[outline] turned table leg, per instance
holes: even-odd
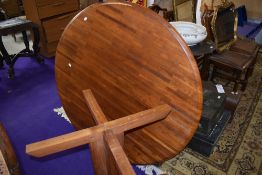
[[[2,39],[2,35],[0,38],[0,50],[2,54],[2,58],[6,63],[9,67],[8,74],[9,78],[13,78],[14,76],[14,71],[13,64],[12,60],[11,55],[10,56],[4,46]]]

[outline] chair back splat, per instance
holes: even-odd
[[[232,43],[233,45],[237,38],[236,31],[237,33],[237,17],[233,3],[226,3],[224,4],[219,6],[215,8],[214,15],[211,22],[211,26],[215,41],[217,49],[220,52],[231,47]]]
[[[211,23],[212,31],[214,39],[217,49],[217,53],[210,56],[207,62],[213,65],[213,71],[211,77],[212,81],[215,77],[219,77],[234,82],[233,90],[236,94],[239,85],[243,85],[242,86],[241,90],[245,90],[248,80],[253,71],[254,66],[256,62],[256,59],[259,47],[253,42],[245,39],[239,39],[236,34],[237,28],[237,17],[233,3],[226,1],[225,3],[215,8],[213,16]],[[205,66],[209,68],[209,65]]]

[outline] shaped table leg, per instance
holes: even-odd
[[[30,52],[29,43],[26,31],[22,31],[23,41],[25,45],[25,50],[26,52]]]
[[[3,57],[0,53],[0,70],[3,66],[3,60],[4,62]]]
[[[32,30],[34,35],[33,48],[33,52],[34,56],[37,60],[37,61],[41,63],[45,60],[43,58],[39,57],[38,52],[39,54],[40,49],[39,44],[40,40],[40,36],[38,27],[36,25],[32,27]]]
[[[0,50],[2,54],[2,58],[6,63],[9,67],[8,74],[9,74],[9,78],[13,78],[14,76],[14,71],[13,64],[11,56],[10,56],[5,48],[2,40],[2,35],[0,38]]]

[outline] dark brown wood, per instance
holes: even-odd
[[[210,56],[209,58],[208,65],[209,63],[208,68],[211,63],[213,65],[213,69],[211,77],[212,81],[217,76],[230,81],[233,81],[234,83],[233,91],[236,92],[238,91],[238,86],[242,84],[242,90],[244,91],[246,86],[248,82],[249,74],[248,76],[248,71],[254,62],[254,58],[232,51],[229,50],[222,53],[218,53]]]
[[[235,10],[234,5],[232,2],[227,2],[225,3],[220,5],[215,8],[211,23],[212,32],[213,34],[215,43],[218,51],[221,52],[229,48],[234,44],[237,39],[237,34],[236,36],[237,28],[237,14]]]
[[[202,80],[206,80],[208,79],[208,75],[209,69],[207,62],[208,62],[208,56],[212,54],[215,50],[216,49],[215,44],[214,42],[207,40],[204,41],[196,45],[192,46],[190,46],[190,48],[196,60],[198,67],[201,72],[201,76]]]
[[[10,173],[10,175],[19,175],[21,174],[19,164],[18,162],[10,140],[4,127],[0,122],[0,150],[2,153],[7,165],[8,169]]]
[[[173,108],[172,112],[165,120],[147,126],[142,129],[133,130],[125,135],[124,148],[130,160],[134,163],[146,164],[160,162],[175,156],[187,145],[198,126],[202,107],[202,87],[198,68],[190,50],[183,40],[171,25],[151,10],[134,5],[122,3],[104,3],[92,5],[79,13],[66,28],[61,38],[56,54],[56,75],[58,90],[64,107],[73,125],[79,129],[90,127],[95,125],[92,115],[88,110],[82,93],[83,89],[91,89],[108,120],[113,120],[163,104],[168,104]]]
[[[211,41],[207,40],[204,40],[204,41],[198,44],[191,46],[190,47],[191,50],[194,56],[194,57],[198,57],[211,54],[215,51],[216,47],[215,48],[215,43]]]
[[[207,63],[209,64],[213,64],[213,72],[211,78],[212,79],[217,76],[224,78],[235,83],[233,90],[236,93],[239,85],[243,85],[242,86],[241,90],[245,90],[248,80],[253,71],[258,51],[258,47],[256,44],[246,40],[239,40],[236,35],[237,23],[236,13],[234,8],[234,4],[230,2],[219,6],[218,6],[214,12],[211,25],[213,34],[217,49],[221,53],[214,54],[210,57]]]
[[[39,6],[44,6],[49,5],[53,3],[56,4],[60,2],[61,4],[61,0],[35,0],[37,5],[37,6],[41,7]]]
[[[19,16],[21,16],[21,10],[20,8],[17,0],[10,0],[6,1],[1,1],[0,4],[1,10],[3,10],[5,15],[6,15],[7,18],[11,18]]]

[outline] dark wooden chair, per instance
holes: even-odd
[[[212,81],[215,77],[219,77],[235,82],[234,86],[233,91],[237,92],[239,84],[243,85],[242,86],[241,90],[245,90],[249,77],[252,73],[258,51],[258,46],[254,43],[250,41],[237,38],[236,32],[237,28],[237,16],[235,11],[234,4],[230,2],[226,2],[215,9],[211,24],[212,31],[217,50],[217,53],[211,55],[208,59],[208,65],[213,64],[213,69],[211,79]]]

